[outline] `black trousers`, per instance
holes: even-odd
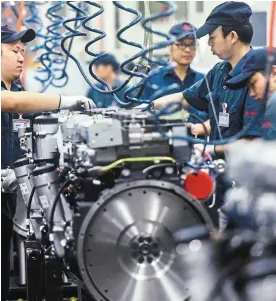
[[[9,291],[10,273],[10,255],[11,243],[13,232],[13,221],[7,215],[3,214],[1,214],[1,301],[5,301],[8,300]]]

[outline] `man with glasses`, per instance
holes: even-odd
[[[250,96],[248,87],[243,87],[234,91],[225,86],[227,81],[241,73],[245,62],[254,52],[250,45],[253,35],[253,28],[250,19],[252,12],[251,8],[244,2],[227,1],[217,6],[213,9],[202,27],[196,30],[193,34],[198,38],[209,35],[208,45],[210,46],[212,53],[223,61],[217,64],[207,73],[206,78],[199,81],[189,88],[177,93],[162,97],[154,101],[154,108],[159,109],[171,102],[182,101],[184,109],[193,106],[199,110],[207,112],[210,122],[210,140],[218,140],[232,137],[246,127],[256,115],[260,108],[260,103],[255,99]],[[246,140],[251,140],[262,136],[262,117],[241,137]],[[212,208],[212,212],[222,205],[226,187],[224,182],[218,179],[216,189],[216,206]],[[227,145],[210,145],[206,150],[216,154],[216,157],[224,157],[224,152],[227,151]],[[218,224],[218,215],[214,211],[214,221]]]
[[[160,68],[158,73],[152,76],[146,83],[141,99],[148,99],[157,91],[165,87],[167,87],[173,84],[178,84],[178,87],[161,96],[164,96],[168,94],[180,92],[188,88],[198,81],[204,78],[203,74],[194,70],[190,66],[196,54],[196,40],[192,37],[187,37],[197,29],[191,24],[186,22],[175,25],[170,29],[169,34],[174,35],[177,39],[176,43],[170,46],[169,47],[169,57],[170,61],[176,64],[176,68],[167,71],[163,68]],[[191,106],[189,108],[189,113],[196,115],[205,121],[207,120],[207,113],[197,110]],[[194,123],[199,123],[198,119],[190,116],[187,122]]]
[[[239,2],[229,1],[221,4],[214,8],[206,20],[205,24],[193,33],[198,38],[209,35],[208,45],[210,46],[213,54],[223,61],[218,63],[207,73],[206,78],[199,81],[189,88],[184,90],[180,93],[173,94],[159,98],[154,101],[154,108],[159,109],[171,102],[178,101],[182,101],[184,107],[194,106],[197,109],[207,112],[210,120],[210,139],[215,140],[232,137],[248,125],[257,113],[261,105],[254,98],[250,97],[248,86],[234,91],[228,88],[225,83],[231,78],[241,73],[246,60],[252,55],[254,51],[250,45],[253,35],[253,29],[249,19],[253,12],[250,7],[244,2]],[[252,139],[261,136],[262,117],[250,128],[244,136],[243,139]],[[212,152],[216,152],[217,156],[222,156],[227,149],[227,145],[220,145],[215,147],[211,145],[208,149]]]

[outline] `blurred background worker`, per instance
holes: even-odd
[[[174,69],[167,71],[163,68],[160,68],[158,73],[152,77],[148,82],[147,80],[141,99],[149,99],[156,91],[173,84],[178,84],[178,87],[160,96],[164,96],[170,93],[175,93],[180,92],[188,88],[198,81],[204,78],[203,74],[192,69],[190,65],[195,57],[197,42],[193,37],[188,37],[197,29],[192,24],[185,22],[173,26],[168,33],[178,38],[174,45],[169,46],[169,60],[177,65]],[[206,122],[207,118],[207,114],[190,106],[188,112],[196,115]],[[188,122],[197,123],[200,121],[190,115]]]
[[[111,86],[113,90],[119,87],[124,83],[120,80],[118,76],[119,70],[120,65],[115,56],[111,54],[107,54],[96,61],[94,65],[94,72],[98,77],[106,82]],[[92,87],[91,87],[87,93],[87,97],[93,100],[98,108],[102,108],[115,107],[120,106],[114,98],[113,94],[103,94]],[[118,100],[124,101],[124,94],[128,87],[126,86],[114,94],[120,99]],[[108,91],[107,87],[98,82],[94,85],[101,90]]]
[[[258,100],[263,100],[267,83],[269,80],[268,102],[267,100],[266,111],[264,117],[264,121],[262,127],[263,132],[262,133],[263,138],[267,140],[276,140],[276,49],[273,49],[271,54],[272,60],[268,61],[268,48],[262,48],[254,51],[253,55],[246,61],[241,73],[226,82],[226,85],[231,89],[238,89],[244,86],[248,85],[250,88],[250,96]],[[266,74],[267,64],[272,64],[271,72],[268,79]]]

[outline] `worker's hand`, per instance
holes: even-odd
[[[84,96],[67,96],[61,95],[60,98],[60,104],[59,108],[62,109],[80,110],[83,111],[83,110],[87,111],[97,107],[96,106],[95,103],[90,99]]]
[[[18,184],[17,179],[13,170],[11,169],[4,169],[6,170],[1,170],[1,187],[3,192],[11,193],[16,191]]]
[[[191,130],[192,135],[198,136],[201,135],[205,135],[205,131],[203,125],[199,123],[197,124],[189,123],[187,124],[188,126]]]
[[[210,154],[211,155],[215,154],[215,149],[214,145],[207,145],[205,148],[205,152]],[[204,148],[204,144],[194,144],[194,149],[199,150],[201,152],[202,152]]]

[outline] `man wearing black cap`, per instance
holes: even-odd
[[[22,72],[24,59],[24,49],[23,44],[32,41],[35,37],[35,32],[31,29],[26,30],[21,32],[17,32],[6,26],[2,26],[1,29],[1,119],[1,128],[2,132],[1,139],[2,148],[1,159],[1,168],[4,169],[11,166],[23,153],[20,149],[17,133],[17,128],[22,122],[28,125],[29,121],[26,119],[18,118],[18,114],[36,112],[61,108],[79,108],[83,105],[88,108],[91,107],[92,101],[82,96],[71,96],[49,95],[37,93],[25,92],[20,92],[19,88],[14,82],[19,79]],[[15,212],[16,202],[16,194],[1,191],[1,225],[2,229],[1,234],[1,285],[1,300],[7,300],[9,288],[9,273],[10,267],[9,260],[10,244],[12,236],[13,223],[12,220]]]
[[[189,88],[180,93],[174,94],[160,98],[154,101],[154,108],[158,109],[170,102],[181,101],[186,109],[190,104],[197,109],[207,112],[210,122],[211,127],[210,132],[210,140],[218,140],[231,137],[239,132],[248,125],[260,109],[260,103],[249,95],[249,89],[246,87],[233,91],[226,86],[226,81],[240,73],[244,65],[246,59],[251,56],[253,51],[250,46],[250,44],[253,34],[253,29],[249,19],[252,13],[251,9],[246,3],[229,1],[221,4],[214,8],[208,17],[204,25],[193,33],[198,39],[209,34],[209,39],[208,43],[214,55],[218,56],[223,61],[215,65],[207,74],[205,79],[199,81]],[[216,189],[216,205],[212,210],[214,214],[214,220],[217,224],[217,213],[214,211],[223,204],[223,200],[226,187],[223,180],[221,184],[218,178]],[[244,135],[243,139],[253,139],[261,136],[262,117]],[[208,152],[215,153],[217,157],[223,156],[227,149],[227,145],[211,145],[206,148]]]
[[[177,39],[176,43],[169,47],[169,51],[170,61],[175,63],[176,67],[174,69],[167,71],[163,68],[160,68],[158,73],[152,76],[146,83],[141,99],[148,99],[157,91],[163,88],[175,84],[179,86],[170,92],[170,94],[180,92],[188,88],[198,81],[204,78],[203,74],[194,70],[190,66],[196,54],[196,41],[193,36],[189,37],[196,29],[192,24],[185,22],[184,23],[176,24],[170,29],[169,34],[175,36]],[[190,106],[189,109],[189,113],[196,115],[206,122],[208,116],[205,112],[196,110],[195,108]],[[187,122],[194,123],[199,123],[198,119],[190,116]],[[167,94],[161,95],[163,96],[168,95]]]
[[[269,83],[268,99],[264,118],[264,122],[262,126],[263,132],[263,138],[267,140],[276,140],[276,51],[275,49],[270,52],[269,53],[267,48],[260,48],[262,49],[255,50],[252,56],[247,59],[245,63],[241,73],[227,81],[226,84],[229,88],[235,90],[245,86],[249,84],[250,90],[250,96],[255,98],[258,100],[263,100],[267,83]],[[266,73],[267,65],[271,65],[271,72],[268,79]],[[270,61],[267,57],[271,57]]]
[[[97,60],[94,65],[95,70],[94,71],[98,77],[106,82],[111,86],[113,90],[121,86],[124,83],[118,78],[118,74],[120,65],[114,55],[110,54],[106,54]],[[104,94],[91,87],[88,92],[87,97],[93,100],[96,104],[98,108],[116,107],[121,105],[115,101],[113,94]],[[118,100],[124,101],[124,95],[125,91],[130,87],[126,86],[114,94],[120,99]],[[108,91],[105,85],[98,82],[94,85],[99,89],[104,91]]]
[[[250,46],[250,44],[253,34],[253,29],[249,19],[252,13],[251,9],[246,3],[229,1],[221,4],[213,9],[206,21],[204,25],[193,33],[198,39],[209,33],[209,39],[208,43],[212,52],[224,61],[215,65],[208,73],[205,79],[201,80],[189,88],[180,93],[173,94],[169,96],[160,98],[154,101],[154,107],[157,109],[172,101],[182,101],[185,108],[191,105],[200,110],[208,112],[211,126],[211,131],[210,136],[211,140],[231,137],[244,128],[256,114],[259,109],[260,105],[256,100],[250,97],[247,86],[235,91],[230,90],[225,84],[226,81],[240,73],[245,62],[246,58],[250,57],[253,51]],[[243,138],[250,139],[261,136],[261,119],[247,133]],[[218,155],[224,151],[227,146],[217,146],[215,150]],[[214,115],[212,101],[215,109],[215,115]],[[214,151],[214,147],[209,147],[210,150]]]

